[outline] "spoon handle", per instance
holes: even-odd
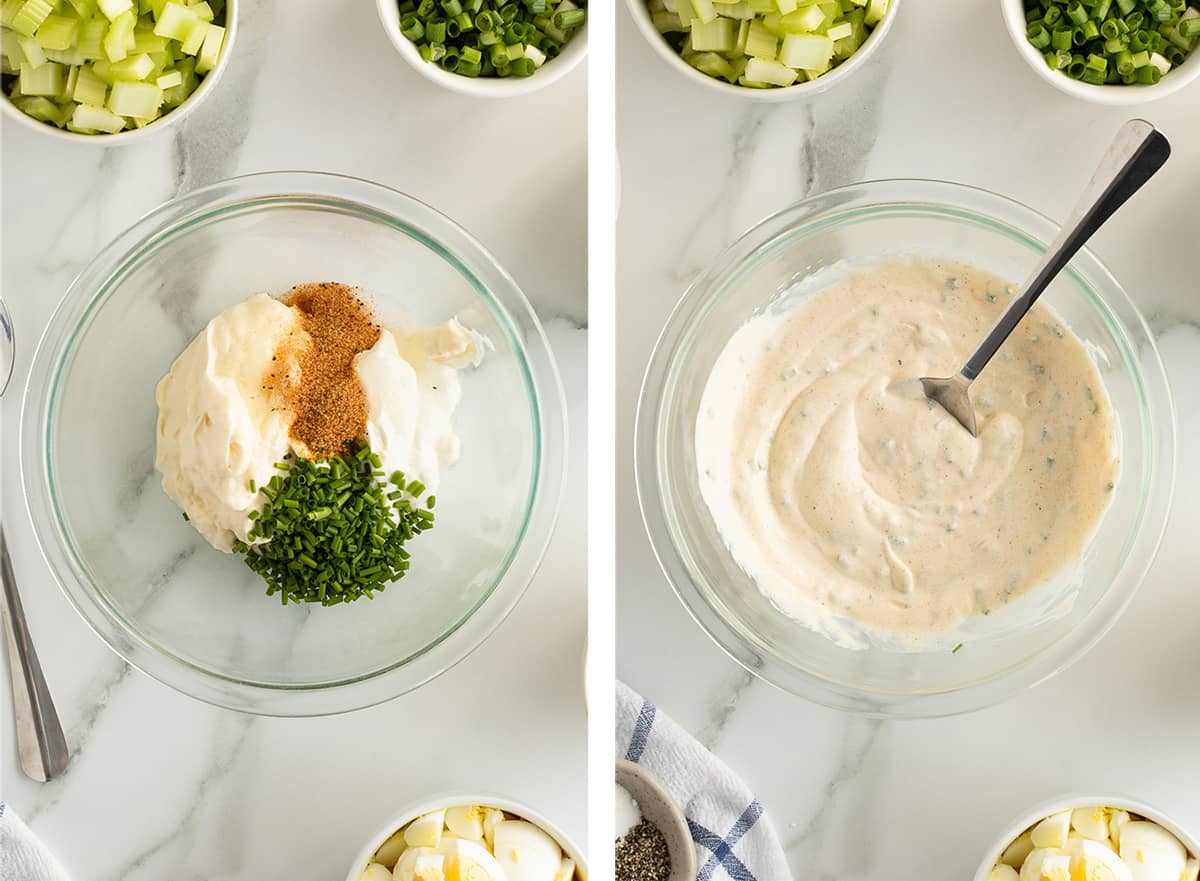
[[[1136,119],[1126,122],[1120,129],[1070,218],[1046,252],[1038,268],[1000,316],[987,336],[959,371],[970,382],[979,374],[1048,285],[1068,263],[1088,239],[1138,190],[1158,171],[1170,155],[1170,146],[1166,138],[1147,121]]]
[[[17,747],[20,764],[24,772],[33,779],[44,782],[59,776],[65,769],[69,760],[69,750],[28,630],[13,571],[4,532],[0,527],[0,579],[3,583],[3,599],[2,608],[14,697]]]

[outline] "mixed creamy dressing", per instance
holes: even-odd
[[[213,319],[176,360],[156,389],[158,416],[156,463],[165,493],[187,514],[190,522],[215,548],[229,552],[235,540],[245,541],[253,524],[249,513],[262,509],[264,497],[248,487],[266,485],[287,453],[307,454],[289,434],[294,415],[283,405],[282,384],[264,381],[271,373],[299,378],[297,355],[285,354],[284,340],[292,333],[306,336],[297,310],[264,293],[229,308]],[[370,450],[380,456],[386,473],[401,470],[435,492],[442,470],[458,460],[461,445],[450,420],[462,394],[457,370],[480,362],[488,341],[453,319],[437,327],[408,331],[383,329],[375,346],[355,356],[354,366],[367,407],[366,433]],[[275,357],[286,359],[281,367]]]
[[[1114,419],[1100,376],[1083,344],[1048,307],[1036,304],[971,388],[980,432],[975,439],[948,414],[898,380],[953,374],[992,325],[1012,290],[995,276],[957,263],[899,259],[854,274],[830,289],[745,323],[729,340],[706,383],[697,420],[695,442],[701,493],[733,557],[770,600],[786,614],[837,639],[846,621],[872,632],[915,638],[948,630],[972,615],[989,613],[1078,558],[1109,502],[1118,471]]]

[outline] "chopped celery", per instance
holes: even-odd
[[[791,68],[777,61],[772,61],[753,57],[747,64],[744,77],[750,83],[760,83],[778,86],[787,86],[793,84],[797,77],[797,72]]]
[[[775,35],[767,29],[765,25],[758,19],[750,23],[745,46],[745,55],[752,57],[770,60],[775,60],[778,45],[778,41]]]
[[[136,12],[132,0],[98,0],[97,4],[100,10],[110,21],[114,21],[119,17],[127,13],[133,14],[136,18]]]
[[[35,38],[19,38],[18,42],[25,60],[22,65],[22,67],[28,66],[36,69],[46,63],[47,58],[43,50],[37,43]]]
[[[208,3],[201,0],[201,2],[194,2],[189,4],[188,8],[202,20],[211,23],[214,19],[214,14],[212,8]]]
[[[154,63],[148,54],[130,55],[121,61],[112,63],[110,70],[113,77],[118,80],[129,81],[141,81],[150,76],[154,69]]]
[[[200,20],[196,15],[184,6],[174,0],[168,0],[157,18],[154,33],[167,38],[181,42],[187,39],[193,28]]]
[[[31,37],[42,23],[53,11],[54,5],[50,0],[26,0],[13,18],[9,26],[21,36]]]
[[[736,40],[735,20],[719,17],[707,23],[698,21],[694,22],[691,31],[691,42],[692,48],[699,52],[728,52],[733,50]]]
[[[94,73],[91,68],[86,67],[80,69],[72,97],[74,101],[96,107],[103,107],[106,101],[107,93],[107,84]]]
[[[108,110],[121,116],[149,119],[158,116],[163,100],[163,91],[155,84],[119,80],[113,84],[107,103]]]
[[[225,0],[0,0],[0,72],[5,73],[4,88],[13,105],[34,119],[73,132],[88,134],[114,133],[131,128],[142,128],[184,102],[196,90],[203,76],[218,65],[226,45]],[[532,65],[547,58],[539,45],[529,45],[523,62]],[[575,9],[570,0],[559,0],[558,9]]]
[[[850,58],[863,46],[871,32],[891,11],[891,0],[645,0],[656,29],[690,66],[710,76],[753,88],[771,88],[812,81]],[[724,63],[717,63],[708,55],[718,54]]]
[[[109,62],[118,62],[126,57],[133,41],[133,32],[136,21],[136,17],[132,11],[127,11],[111,22],[103,41],[105,56]]]
[[[79,29],[76,48],[85,59],[95,61],[105,58],[103,46],[103,42],[108,30],[108,22],[101,17],[84,22]]]
[[[19,77],[19,84],[21,93],[26,96],[38,96],[57,97],[61,92],[64,85],[66,68],[62,65],[52,62],[47,62],[35,68],[28,64],[22,65]]]
[[[76,106],[71,121],[76,130],[115,133],[125,128],[126,122],[122,117],[103,108],[81,104]]]
[[[826,71],[830,66],[834,49],[833,41],[826,36],[813,34],[789,34],[783,41],[778,57],[780,62],[792,68],[819,71]]]
[[[194,24],[188,33],[181,46],[183,53],[190,55],[197,55],[202,47],[204,39],[210,26],[208,23],[197,18]]]
[[[42,49],[53,50],[66,50],[74,45],[80,22],[78,18],[52,14],[47,16],[37,30],[34,39]]]

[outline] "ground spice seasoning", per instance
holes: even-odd
[[[672,866],[666,840],[662,832],[651,822],[644,820],[617,841],[615,856],[615,881],[667,881],[671,874]]]
[[[347,285],[325,282],[302,285],[292,289],[282,298],[283,302],[297,309],[309,341],[296,355],[300,370],[299,380],[285,388],[285,408],[294,415],[290,430],[291,439],[306,448],[312,458],[322,458],[347,453],[354,442],[365,437],[368,406],[353,364],[356,355],[373,347],[380,337],[381,330],[370,310]]]

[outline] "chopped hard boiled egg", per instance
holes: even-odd
[[[484,838],[483,819],[485,809],[479,806],[457,806],[446,809],[445,824],[450,831],[464,839],[472,841],[479,841]]]
[[[369,864],[359,877],[358,881],[392,881],[393,878],[392,873],[387,867],[379,863],[374,862]]]
[[[1121,830],[1120,854],[1131,870],[1133,881],[1177,881],[1182,876],[1188,856],[1181,843],[1170,833],[1157,824],[1146,821],[1130,821]]]
[[[1046,818],[1033,828],[1031,834],[1032,843],[1037,848],[1062,848],[1068,840],[1071,822],[1071,811],[1065,811]]]
[[[494,853],[507,874],[508,881],[554,881],[561,865],[562,853],[557,843],[544,831],[531,823],[521,820],[507,820],[496,825],[494,836]]]
[[[428,813],[417,818],[388,838],[377,850],[358,881],[522,881],[576,881],[577,871],[574,860],[564,854],[555,839],[533,823],[514,818],[498,808],[475,805],[461,805]]]
[[[405,841],[411,847],[421,847],[436,848],[440,843],[445,826],[445,818],[446,812],[444,809],[429,813],[413,821],[407,828],[405,832]]]
[[[1046,817],[1016,838],[1005,850],[986,881],[1090,881],[1200,881],[1200,859],[1190,854],[1177,838],[1158,824],[1131,815],[1126,811],[1105,806],[1085,806]]]

